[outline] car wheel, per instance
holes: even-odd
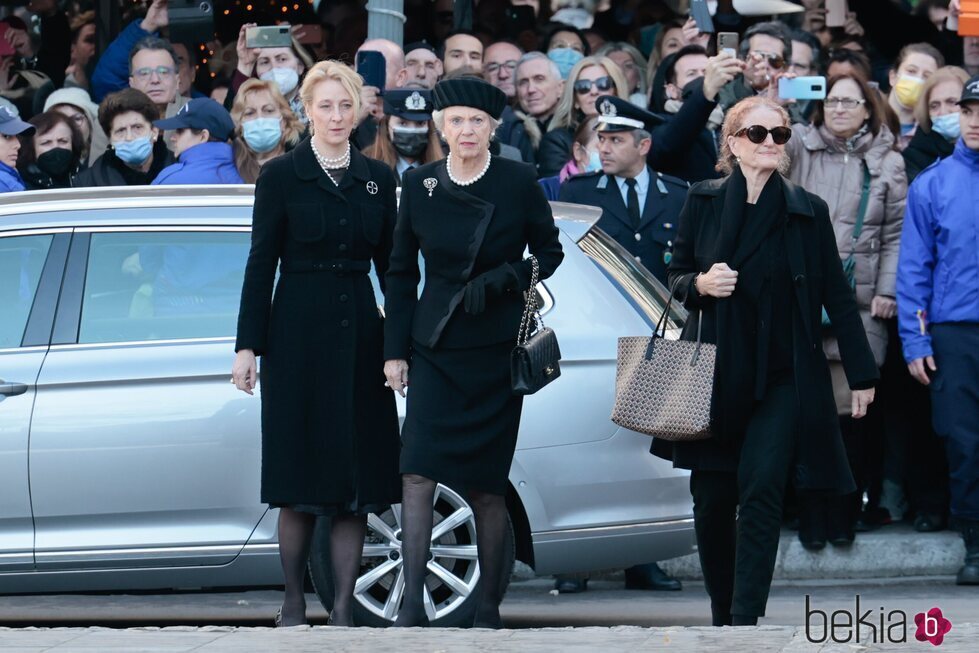
[[[477,559],[475,519],[472,509],[461,495],[445,485],[438,485],[433,504],[433,531],[425,597],[426,610],[433,626],[450,627],[466,627],[472,624],[480,576]],[[354,618],[356,623],[363,626],[382,627],[391,625],[397,616],[404,590],[403,559],[401,548],[401,504],[396,504],[383,513],[369,515],[360,575],[355,587]],[[327,611],[332,609],[334,597],[329,541],[329,520],[320,519],[315,530],[309,563],[309,571],[315,592]],[[513,531],[508,517],[505,546],[506,558],[501,590],[505,592],[512,570],[515,554]]]

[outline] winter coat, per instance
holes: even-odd
[[[933,130],[927,131],[920,127],[916,130],[909,144],[902,154],[905,160],[906,170],[909,185],[925,169],[937,161],[952,155],[956,142],[951,142]]]
[[[896,276],[900,241],[907,190],[904,159],[893,149],[894,137],[885,126],[876,136],[869,132],[857,137],[851,144],[833,136],[825,127],[793,125],[793,135],[786,147],[792,161],[789,179],[822,198],[828,203],[841,260],[847,259],[852,251],[855,255],[854,274],[857,300],[864,326],[878,365],[883,364],[887,342],[887,327],[883,321],[870,316],[871,302],[874,296],[896,297]],[[851,242],[861,198],[864,175],[864,161],[870,174],[870,194],[861,234],[855,246]],[[836,338],[828,337],[823,341],[827,356],[830,360],[840,360]]]
[[[25,184],[19,173],[16,169],[0,162],[0,193],[23,191],[26,190]]]
[[[178,162],[162,170],[153,182],[153,185],[196,184],[241,184],[245,183],[239,174],[235,165],[232,147],[228,143],[206,142],[189,148],[180,155]]]

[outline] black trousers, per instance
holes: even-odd
[[[758,402],[747,428],[736,473],[694,470],[691,474],[690,485],[694,503],[695,529],[706,588],[711,599],[715,625],[729,623],[730,615],[764,616],[777,554],[785,488],[795,454],[799,415],[798,400],[794,384],[769,386],[763,400]]]
[[[951,514],[958,519],[979,521],[979,323],[949,323],[934,325],[931,330],[933,351],[937,370],[931,383],[934,429],[945,441],[950,475]]]

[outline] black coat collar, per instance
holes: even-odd
[[[789,214],[810,217],[815,217],[815,212],[806,190],[783,177],[782,181],[786,207]],[[707,180],[694,185],[689,189],[691,194],[723,198],[730,177],[725,177],[720,179]]]

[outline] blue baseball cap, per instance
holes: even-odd
[[[35,127],[19,118],[20,117],[8,107],[4,106],[0,106],[0,134],[11,136],[19,135],[28,131],[33,132]]]
[[[191,100],[183,107],[173,117],[154,121],[154,126],[164,130],[186,129],[187,128],[201,130],[206,129],[213,138],[222,141],[230,140],[235,128],[234,123],[228,111],[216,101],[210,98],[196,98]]]

